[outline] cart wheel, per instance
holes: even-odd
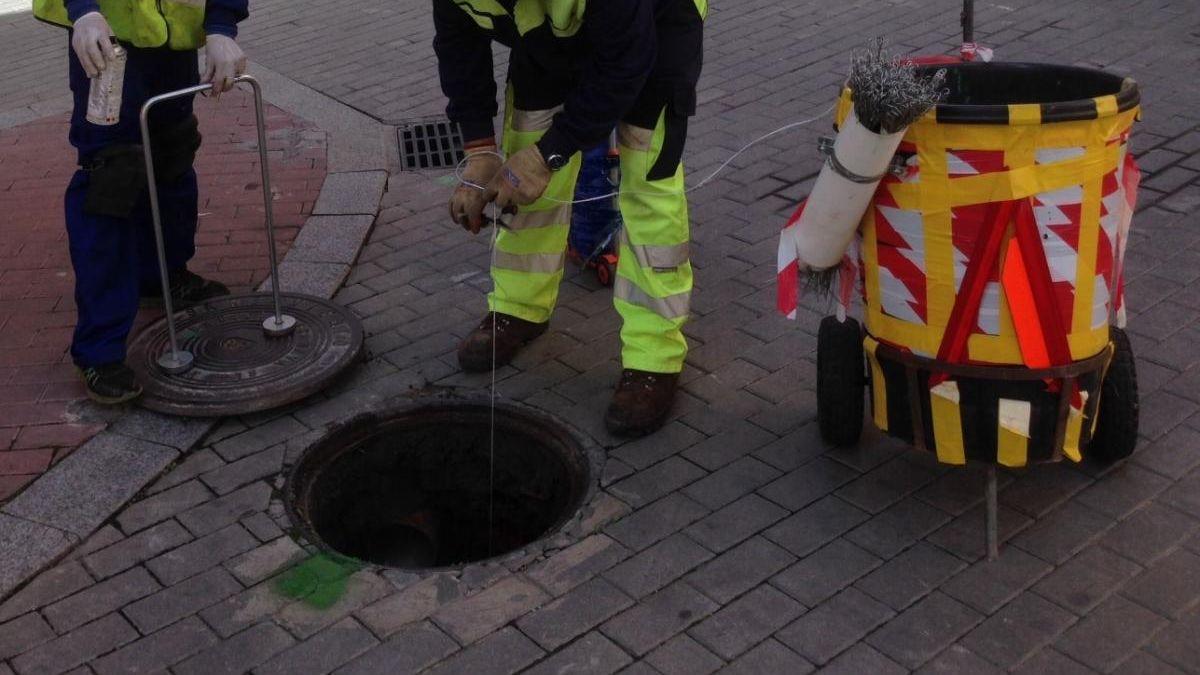
[[[615,272],[613,264],[602,257],[595,264],[595,272],[598,282],[605,287],[609,287],[613,284]]]
[[[1088,453],[1100,462],[1108,463],[1129,457],[1136,447],[1139,421],[1139,407],[1135,359],[1128,337],[1124,331],[1114,327],[1111,332],[1115,349],[1113,358],[1101,387],[1101,398],[1098,411],[1098,418],[1094,434],[1088,448]]]
[[[817,409],[819,426],[823,439],[834,446],[846,447],[856,444],[862,432],[864,409],[865,365],[860,324],[853,318],[840,323],[836,317],[830,316],[822,320],[819,328],[817,358]]]

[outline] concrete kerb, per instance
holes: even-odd
[[[219,420],[171,417],[136,408],[125,411],[113,423],[37,479],[0,510],[0,601],[82,543],[143,489],[201,441]],[[305,223],[280,267],[281,285],[288,290],[330,299],[342,284],[371,230],[386,186],[390,168],[397,166],[394,129],[256,63],[248,71],[259,79],[269,103],[311,122],[327,133],[328,173],[313,214]],[[70,109],[69,97],[11,111],[0,111],[0,128],[10,127]]]

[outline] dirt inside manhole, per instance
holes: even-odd
[[[306,535],[343,555],[381,565],[410,569],[455,566],[496,557],[523,548],[563,527],[581,506],[591,483],[591,466],[586,449],[576,436],[543,414],[509,404],[497,405],[494,415],[494,453],[491,408],[486,403],[437,401],[364,416],[336,429],[305,452],[288,479],[287,494],[289,510]]]

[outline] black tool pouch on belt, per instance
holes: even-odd
[[[85,168],[91,173],[83,210],[88,214],[121,218],[128,218],[145,192],[147,184],[142,144],[111,145],[97,152]],[[159,184],[173,182],[191,168],[201,141],[196,117],[192,116],[177,125],[154,132],[154,159],[156,178]]]
[[[155,173],[159,184],[173,182],[192,167],[197,152],[201,144],[201,135],[198,130],[198,120],[194,115],[172,127],[153,132]]]

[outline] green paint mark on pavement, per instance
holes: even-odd
[[[346,558],[325,554],[317,554],[291,568],[280,576],[275,583],[275,589],[279,594],[302,602],[317,609],[327,609],[336,603],[346,591],[348,577],[363,567],[361,562]]]

